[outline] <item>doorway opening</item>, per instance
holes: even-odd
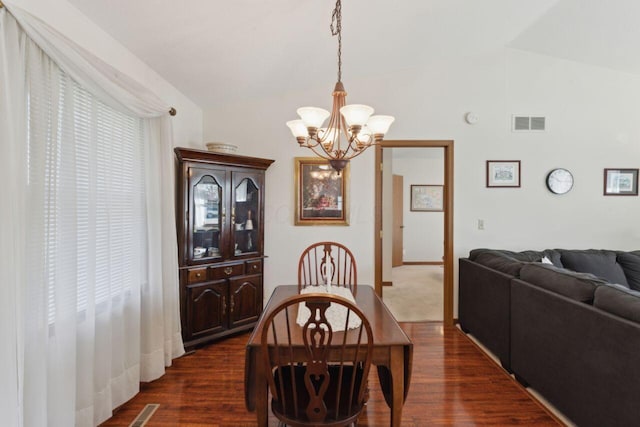
[[[383,227],[383,210],[387,212],[387,221],[391,211],[383,208],[383,174],[392,174],[394,170],[385,169],[384,160],[393,148],[443,148],[443,166],[442,211],[440,215],[441,232],[437,234],[435,247],[438,253],[442,253],[442,260],[434,260],[423,262],[407,262],[409,268],[399,267],[407,271],[397,271],[402,277],[413,274],[421,268],[425,270],[416,274],[424,274],[425,280],[431,280],[439,274],[442,280],[441,291],[434,294],[441,299],[442,305],[437,302],[442,311],[441,319],[445,325],[453,325],[453,140],[388,140],[376,146],[375,207],[375,248],[374,252],[375,260],[375,290],[381,297],[387,289],[383,289],[383,251],[391,252],[392,245],[382,244],[387,239],[394,239],[396,248],[398,247],[397,237],[390,234],[391,222],[386,222]],[[410,200],[399,201],[395,200],[392,204],[409,204]],[[396,178],[396,186],[408,186],[407,182],[402,183]],[[398,255],[396,254],[394,263],[398,265]],[[434,256],[433,255],[419,255],[427,258]],[[389,259],[393,255],[388,253]]]

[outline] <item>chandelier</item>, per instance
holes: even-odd
[[[366,105],[356,104],[346,105],[346,93],[341,78],[341,29],[341,0],[337,0],[332,14],[331,31],[332,35],[338,37],[338,79],[333,92],[333,106],[331,112],[321,108],[311,107],[303,107],[296,109],[300,119],[290,121],[286,123],[301,147],[309,148],[318,156],[328,160],[330,164],[339,174],[346,165],[350,159],[359,155],[370,146],[380,143],[394,120],[393,116],[379,115],[373,115],[374,109]],[[322,126],[328,117],[329,121],[327,127]]]

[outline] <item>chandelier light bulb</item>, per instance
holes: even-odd
[[[371,130],[365,124],[357,135],[357,139],[361,144],[362,145],[370,145],[373,140]]]
[[[302,107],[297,109],[297,112],[307,128],[313,128],[317,129],[321,127],[327,118],[330,116],[330,112],[324,109],[315,107]]]
[[[375,135],[383,135],[387,133],[391,125],[395,119],[393,116],[383,115],[376,115],[370,117],[367,123],[367,126],[370,132]]]
[[[286,122],[287,127],[288,126],[292,133],[294,137],[298,138],[300,137],[304,137],[308,136],[308,132],[306,127],[303,121],[298,119],[299,120],[293,120]]]
[[[371,115],[373,114],[374,110],[373,108],[366,105],[358,104],[351,104],[340,108],[340,112],[344,118],[346,122],[349,127],[356,125],[357,126],[364,126]]]

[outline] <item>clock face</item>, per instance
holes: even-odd
[[[574,182],[572,174],[566,169],[559,168],[551,171],[547,176],[546,182],[548,188],[552,193],[557,194],[565,194],[571,190]]]

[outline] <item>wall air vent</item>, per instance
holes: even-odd
[[[538,115],[534,116],[518,115],[512,115],[512,131],[517,132],[537,132],[546,131],[546,117]]]

